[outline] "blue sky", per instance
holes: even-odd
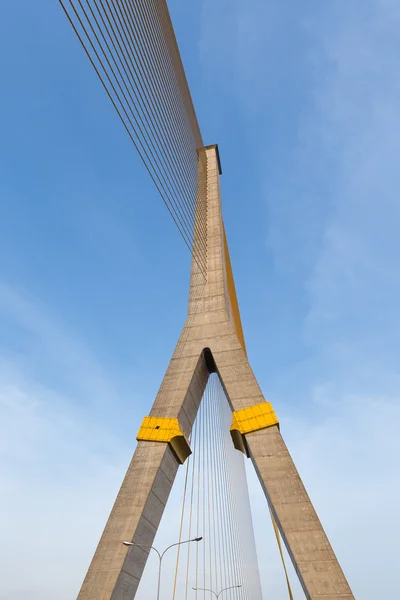
[[[396,503],[400,446],[398,434],[400,326],[399,217],[400,88],[398,82],[400,6],[395,0],[273,1],[201,0],[197,3],[169,2],[205,143],[219,143],[223,167],[222,186],[224,213],[249,356],[264,393],[280,415],[281,429],[356,595],[366,600],[390,597],[396,585],[398,524]],[[7,3],[0,19],[0,62],[2,77],[0,104],[0,386],[1,565],[0,600],[67,600],[76,594],[134,448],[136,432],[155,395],[185,317],[190,256],[55,0]],[[271,533],[259,541],[265,598],[286,599],[283,578]],[[265,519],[264,507],[257,482],[249,476],[256,519]]]

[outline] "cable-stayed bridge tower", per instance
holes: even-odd
[[[145,416],[137,436],[138,444],[78,596],[78,600],[127,600],[135,597],[149,552],[142,549],[152,545],[179,467],[185,463],[193,451],[193,429],[210,376],[217,378],[232,412],[230,431],[233,446],[252,461],[266,498],[266,519],[269,507],[279,542],[279,530],[306,596],[309,600],[350,600],[354,597],[306,491],[280,432],[278,419],[271,404],[265,400],[248,361],[222,213],[220,187],[221,164],[217,145],[204,147],[165,0],[79,0],[60,1],[128,133],[133,141],[192,255],[192,261],[187,319],[149,415]],[[216,468],[219,457],[210,457],[207,469]],[[224,518],[230,519],[228,506]],[[228,547],[225,561],[230,559]]]

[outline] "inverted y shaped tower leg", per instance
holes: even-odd
[[[198,218],[206,220],[207,238],[207,257],[192,262],[188,317],[149,416],[145,418],[138,436],[138,445],[79,594],[77,600],[131,600],[135,595],[149,551],[138,546],[126,547],[121,543],[126,540],[147,546],[152,544],[179,465],[190,452],[188,440],[210,372],[218,373],[233,412],[233,435],[235,442],[252,460],[268,502],[308,600],[350,600],[354,598],[283,440],[272,408],[265,400],[248,362],[222,218],[219,184],[220,165],[217,146],[211,146],[199,151],[199,175]],[[206,274],[200,267],[206,263]]]

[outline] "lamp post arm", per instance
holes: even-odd
[[[198,591],[207,591],[211,593],[218,599],[219,594],[218,594],[214,591],[212,589],[206,588],[192,588],[193,590]]]
[[[194,540],[186,540],[184,541],[183,541],[172,544],[165,549],[161,555],[159,553],[160,559],[161,561],[167,551],[173,547],[188,543],[192,542]]]
[[[125,545],[130,545],[131,547],[136,546],[143,548],[149,549],[153,549],[157,554],[160,560],[161,560],[162,556],[158,550],[154,547],[149,545],[145,545],[138,543],[131,543]]]
[[[153,549],[157,553],[159,560],[158,578],[157,593],[157,600],[161,599],[160,598],[161,576],[162,560],[166,552],[171,548],[175,546],[178,546],[185,543],[202,541],[203,537],[198,537],[193,539],[181,541],[170,545],[161,553],[153,546],[133,542],[123,541],[122,543],[127,546],[137,546],[142,548]]]
[[[237,585],[233,586],[227,587],[223,589],[217,594],[217,598],[219,598],[219,597],[223,592],[228,590],[243,587],[240,585]]]

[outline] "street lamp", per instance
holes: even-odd
[[[159,600],[160,596],[161,572],[162,560],[166,552],[172,547],[187,543],[194,542],[198,542],[202,540],[202,537],[197,537],[195,538],[175,543],[170,545],[161,553],[154,547],[137,543],[125,541],[121,542],[126,546],[137,546],[143,548],[153,549],[157,553],[159,560],[158,581],[157,596],[157,600]]]
[[[197,588],[193,587],[192,589],[196,591],[207,591],[212,593],[218,599],[221,594],[225,591],[236,588],[240,588],[243,586],[240,584],[238,585],[236,585],[224,588],[217,593],[211,589],[205,588]]]

